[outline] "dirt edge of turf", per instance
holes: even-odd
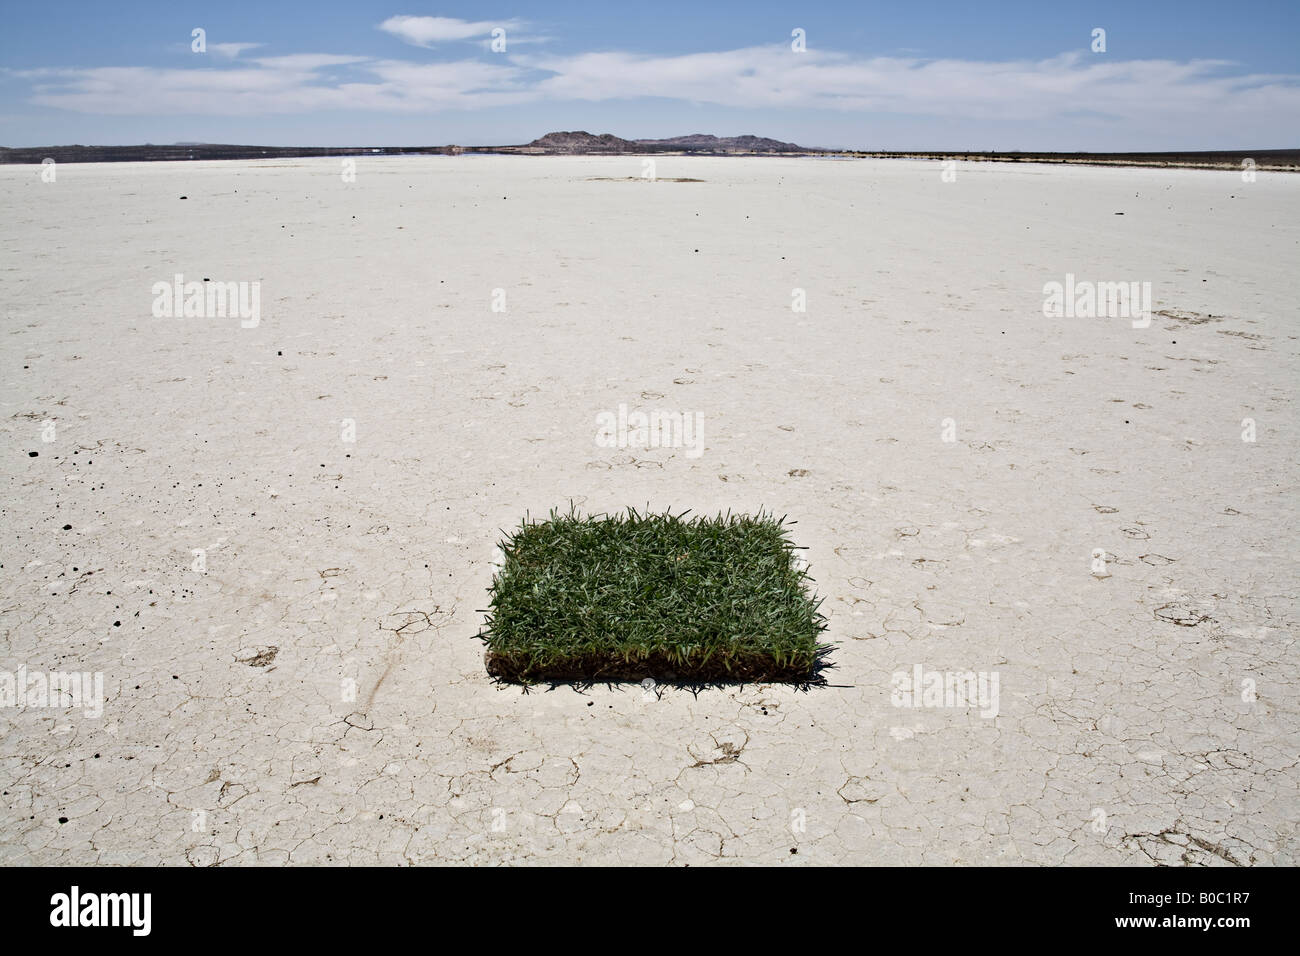
[[[697,664],[684,664],[660,652],[655,652],[635,661],[616,660],[605,654],[585,657],[567,657],[546,665],[539,665],[528,659],[520,659],[490,650],[484,656],[489,676],[512,683],[560,682],[600,683],[611,682],[640,682],[648,678],[660,683],[681,683],[688,684],[723,682],[807,684],[815,679],[821,659],[829,648],[820,649],[812,663],[780,664],[765,655],[750,655],[732,660],[730,669],[717,660]]]

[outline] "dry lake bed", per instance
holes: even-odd
[[[1300,857],[1296,441],[1300,176],[1241,172],[916,162],[657,157],[651,182],[641,158],[463,156],[57,166],[0,166],[0,489],[0,862],[12,864],[743,863],[1295,865]],[[500,532],[572,501],[582,510],[774,511],[794,519],[835,645],[824,685],[534,687],[494,685],[477,639]]]

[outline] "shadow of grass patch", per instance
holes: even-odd
[[[815,683],[830,647],[817,643],[826,623],[789,535],[787,520],[766,514],[687,518],[688,514],[642,514],[631,508],[626,514],[589,516],[552,511],[548,521],[525,522],[501,545],[504,561],[489,590],[490,605],[480,638],[486,643],[486,667],[493,677],[517,683],[557,682],[587,684],[644,680],[691,685],[744,682]]]

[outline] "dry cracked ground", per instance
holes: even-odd
[[[1225,172],[962,165],[949,183],[934,163],[659,158],[659,182],[641,182],[639,158],[412,157],[358,161],[356,182],[343,182],[337,160],[65,166],[47,183],[33,167],[0,167],[3,329],[0,396],[0,674],[100,673],[103,711],[10,697],[0,709],[0,861],[10,864],[754,863],[1260,865],[1298,862],[1296,367],[1300,177]],[[490,682],[477,638],[499,530],[573,500],[582,508],[772,509],[796,520],[835,645],[826,686],[516,688]],[[599,447],[596,416],[621,405],[702,415],[704,451]],[[1153,319],[1043,317],[1043,285],[1065,279],[1151,282]],[[260,281],[260,320],[154,317],[154,282]],[[892,676],[921,670],[997,675],[997,716],[969,706],[895,706]]]

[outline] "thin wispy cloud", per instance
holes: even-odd
[[[494,29],[501,28],[510,33],[522,31],[525,26],[524,22],[514,19],[499,21],[469,21],[453,18],[425,16],[396,15],[377,25],[379,29],[411,45],[429,48],[441,42],[470,40],[490,37]],[[512,37],[510,42],[521,42]]]
[[[80,112],[116,115],[217,115],[238,116],[334,111],[436,112],[440,110],[486,108],[535,100],[537,94],[522,87],[516,80],[521,71],[507,64],[493,64],[472,60],[423,65],[402,61],[365,61],[355,79],[323,74],[324,69],[363,62],[361,58],[302,55],[262,60],[255,66],[232,69],[159,69],[134,67],[25,71],[20,74],[34,80],[33,104]]]
[[[369,58],[358,56],[327,54],[291,54],[278,56],[257,58],[252,61],[264,68],[308,74],[326,67],[364,63]]]
[[[255,49],[265,45],[261,43],[249,42],[223,42],[208,45],[208,50],[221,56],[233,59],[237,57],[246,50]]]

